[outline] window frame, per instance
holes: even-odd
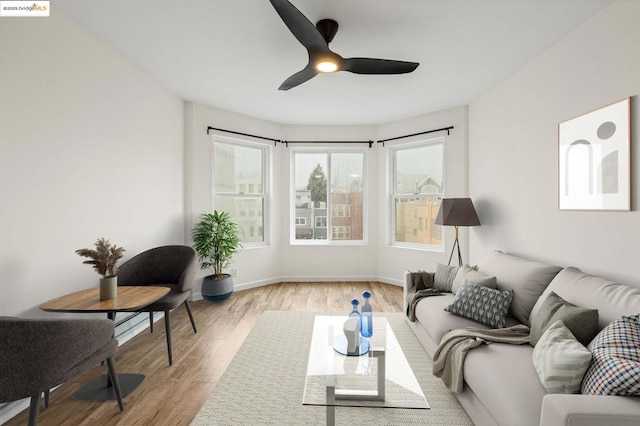
[[[444,198],[446,181],[445,180],[446,152],[445,137],[441,136],[439,137],[398,144],[389,147],[388,156],[388,168],[389,172],[388,176],[389,222],[387,226],[389,246],[417,250],[433,252],[444,252],[445,245],[444,234],[444,229],[441,233],[442,236],[440,245],[436,245],[408,242],[396,241],[396,199],[423,199],[436,198],[440,199]],[[440,145],[442,146],[442,192],[438,193],[429,193],[397,194],[397,152],[406,150],[417,149],[422,147]],[[416,220],[421,220],[419,215]],[[422,218],[425,222],[427,218]]]
[[[326,224],[327,234],[327,239],[296,239],[295,220],[289,220],[290,238],[290,245],[368,245],[368,190],[370,177],[368,171],[369,154],[366,148],[351,148],[321,147],[309,148],[311,147],[292,147],[290,154],[290,187],[289,192],[290,218],[296,218],[296,194],[295,181],[296,171],[295,162],[296,154],[327,154],[327,170],[325,171],[327,178],[327,207]],[[331,154],[343,154],[347,153],[362,154],[362,240],[333,240],[331,235],[332,225],[332,205],[330,201],[331,187]],[[316,224],[314,220],[312,224]]]
[[[262,229],[263,241],[248,242],[242,241],[242,245],[244,249],[267,247],[271,245],[271,198],[272,194],[271,185],[272,178],[271,173],[271,169],[272,149],[270,145],[241,139],[228,137],[217,135],[212,135],[211,154],[212,163],[211,172],[211,200],[212,210],[216,210],[216,199],[231,198],[244,198],[248,199],[261,198],[262,202],[263,216],[262,225],[257,228],[258,232]],[[246,192],[240,192],[238,187],[238,192],[215,192],[215,145],[216,143],[245,148],[256,149],[261,152],[261,163],[262,175],[261,192],[250,193]],[[251,217],[248,210],[242,217]],[[243,187],[248,190],[248,184]]]

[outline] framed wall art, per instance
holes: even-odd
[[[630,211],[631,183],[631,140],[630,97],[561,123],[558,127],[559,167],[559,210],[613,210]]]

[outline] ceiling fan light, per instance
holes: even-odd
[[[319,72],[328,73],[334,72],[337,71],[338,67],[336,63],[331,61],[326,60],[319,62],[316,64],[316,68]]]

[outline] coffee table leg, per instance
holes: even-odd
[[[341,389],[335,390],[335,377],[334,380],[334,390],[335,400],[357,400],[380,401],[385,401],[386,365],[385,348],[377,348],[375,349],[370,349],[369,356],[378,360],[377,389],[373,391],[371,390],[343,390]]]
[[[386,371],[385,372],[386,366],[385,349],[374,349],[372,355],[374,357],[378,358],[378,363],[377,367],[378,371],[378,382],[377,386],[378,390],[378,399],[384,401],[385,397]]]
[[[326,426],[335,426],[335,406],[336,402],[335,393],[335,376],[327,376],[327,381],[326,390],[327,394],[326,397]]]

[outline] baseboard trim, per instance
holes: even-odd
[[[402,286],[403,282],[400,280],[396,280],[384,277],[366,276],[282,276],[238,284],[234,285],[234,291],[241,291],[279,283],[284,282],[349,282],[372,281],[376,281],[397,286]],[[199,300],[203,299],[200,288],[194,288],[192,292],[192,296],[191,300]]]

